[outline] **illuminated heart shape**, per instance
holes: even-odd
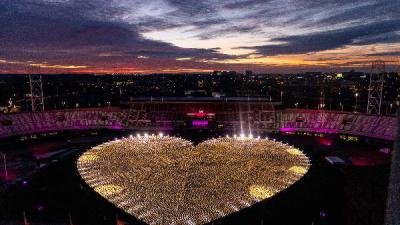
[[[309,159],[299,150],[291,146],[265,139],[247,138],[225,138],[211,139],[194,146],[189,141],[176,137],[148,136],[144,137],[132,137],[109,142],[95,147],[87,151],[78,159],[77,167],[81,176],[89,186],[102,196],[119,208],[149,224],[203,224],[225,216],[268,198],[285,189],[301,178],[309,170]]]

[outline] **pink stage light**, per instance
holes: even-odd
[[[208,121],[206,120],[193,120],[192,123],[193,126],[198,127],[203,127],[208,126]]]
[[[284,127],[279,129],[281,130],[279,131],[284,132],[294,132],[298,130],[296,128]]]

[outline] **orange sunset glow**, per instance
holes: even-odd
[[[397,71],[400,52],[400,22],[398,18],[398,5],[395,0],[374,1],[370,0],[345,2],[335,0],[319,2],[285,0],[278,3],[271,1],[245,0],[237,1],[194,1],[189,4],[170,0],[140,1],[102,1],[78,2],[70,0],[8,1],[0,2],[0,6],[8,9],[0,12],[2,26],[0,26],[0,73],[25,73],[29,70],[38,70],[42,73],[176,73],[207,72],[215,70],[252,70],[258,72],[293,72],[309,70],[331,71],[368,70],[372,61],[385,61],[389,71]]]

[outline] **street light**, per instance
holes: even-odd
[[[355,102],[354,111],[357,111],[358,105],[358,98],[359,94],[357,91],[355,94]]]
[[[1,156],[2,154],[4,167],[5,177],[6,182],[8,179],[8,172],[7,168],[6,155],[5,153],[1,153],[0,151]]]
[[[295,104],[296,110],[298,108],[298,104],[300,103],[296,102]]]

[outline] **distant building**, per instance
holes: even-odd
[[[322,72],[305,72],[304,74],[308,76],[312,75],[313,76],[321,76],[322,74]]]
[[[343,73],[343,78],[348,79],[357,79],[361,78],[364,74],[364,72],[357,72],[353,70],[352,70],[348,72],[343,72],[342,75]]]

